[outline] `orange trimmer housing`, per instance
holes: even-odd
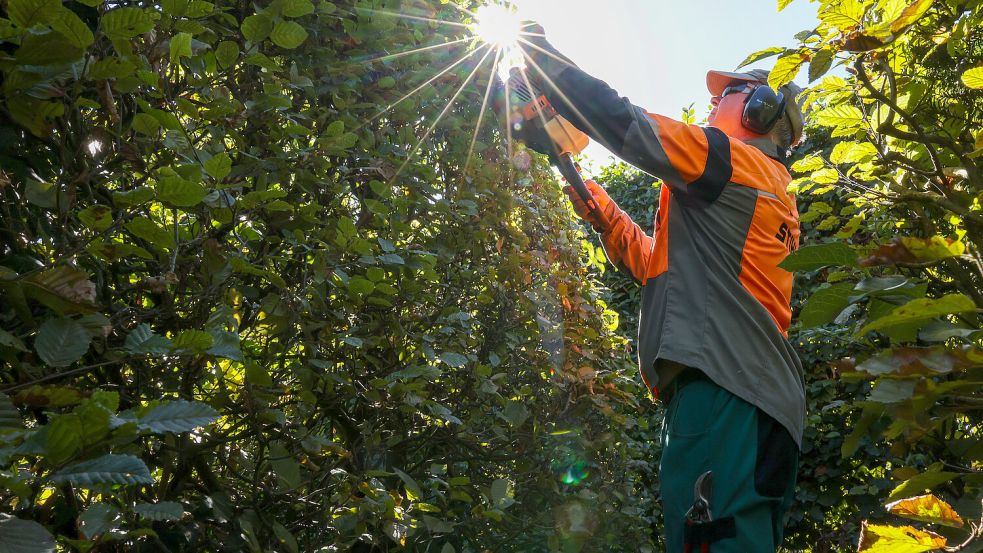
[[[573,161],[573,156],[584,150],[589,143],[589,137],[557,112],[543,93],[535,88],[517,67],[511,71],[510,77],[496,96],[494,105],[496,110],[506,118],[506,122],[520,140],[533,150],[547,155],[596,218],[603,221],[603,215],[580,174],[578,165]]]

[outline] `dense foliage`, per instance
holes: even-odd
[[[804,99],[815,127],[808,133],[818,150],[793,164],[807,243],[783,265],[799,272],[800,303],[796,335],[814,376],[823,370],[834,378],[828,403],[810,415],[813,433],[841,449],[842,461],[817,467],[812,476],[825,485],[827,477],[866,474],[866,480],[838,490],[845,502],[832,497],[826,523],[850,531],[858,515],[885,519],[889,513],[908,519],[864,524],[860,539],[861,551],[929,551],[945,546],[958,550],[978,538],[981,531],[980,420],[978,412],[983,362],[979,314],[983,304],[983,209],[980,204],[983,103],[983,4],[977,0],[823,1],[818,6],[819,27],[796,34],[802,45],[789,49],[773,48],[751,55],[748,61],[779,54],[771,78],[773,86],[789,81],[805,66],[814,85]],[[885,510],[870,511],[871,500],[890,502]],[[824,76],[832,67],[842,67],[841,76]],[[810,389],[815,404],[819,390]]]
[[[189,0],[146,3],[38,0],[7,0],[0,19],[3,91],[0,95],[0,352],[0,549],[6,552],[79,551],[653,551],[655,526],[649,446],[631,434],[648,425],[649,412],[625,346],[585,264],[582,236],[555,181],[540,161],[512,164],[492,121],[471,141],[490,74],[490,60],[452,24],[468,18],[457,3],[278,0],[260,5]]]

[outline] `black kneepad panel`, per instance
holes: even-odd
[[[797,445],[788,431],[774,419],[759,411],[757,415],[757,448],[755,472],[755,489],[760,496],[767,497],[783,497],[792,483],[796,469]]]
[[[742,123],[744,127],[758,134],[765,134],[771,131],[775,124],[784,112],[786,100],[781,92],[776,92],[766,85],[756,87],[749,95],[745,103],[742,118]]]

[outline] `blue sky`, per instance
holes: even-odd
[[[549,40],[583,69],[606,82],[636,104],[652,112],[678,118],[682,108],[694,102],[698,121],[708,114],[708,94],[705,87],[705,74],[708,69],[732,70],[750,53],[771,46],[789,46],[795,44],[794,33],[816,26],[815,6],[806,0],[795,0],[779,14],[776,0],[598,0],[519,0],[520,9],[544,25]],[[585,153],[594,161],[604,162],[610,153],[593,143]],[[775,57],[751,66],[771,69]],[[800,85],[806,85],[804,73],[795,80]]]

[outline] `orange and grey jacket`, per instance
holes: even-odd
[[[773,142],[749,143],[731,139],[718,129],[687,124],[642,110],[619,96],[609,86],[573,66],[547,71],[556,88],[544,83],[543,89],[560,114],[626,161],[663,181],[653,237],[648,235],[620,209],[601,237],[609,259],[643,285],[638,343],[641,378],[655,394],[671,380],[679,364],[700,369],[717,384],[758,407],[781,423],[800,444],[804,424],[805,402],[801,363],[786,336],[791,317],[790,304],[792,274],[776,267],[788,253],[798,247],[799,227],[795,198],[785,191],[791,179]]]

